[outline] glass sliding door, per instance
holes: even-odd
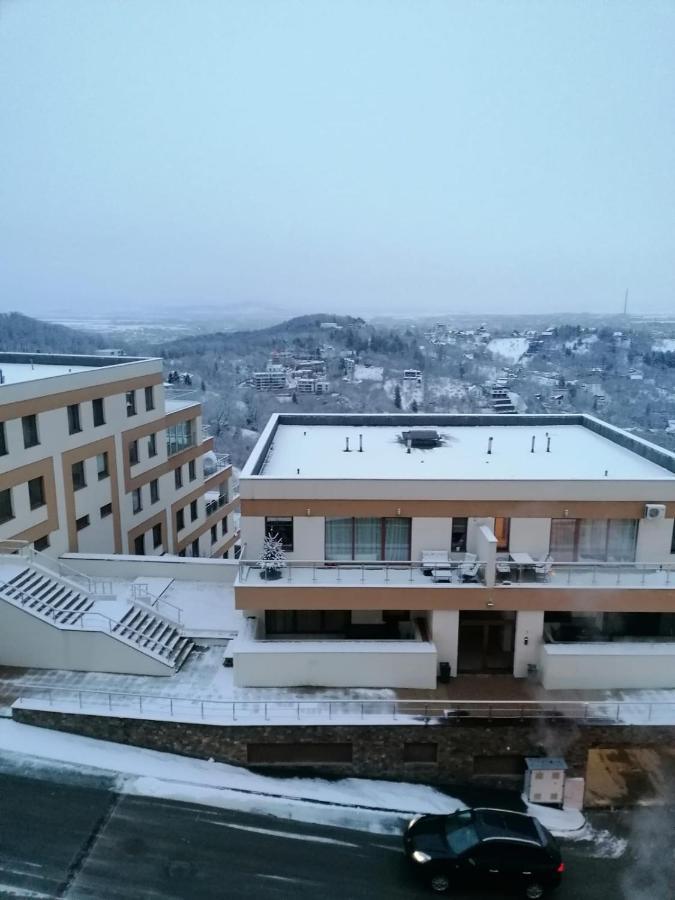
[[[555,519],[551,521],[550,553],[555,561],[564,562],[582,561],[595,562],[634,562],[638,525],[637,520],[593,520]]]
[[[384,518],[385,535],[384,540],[384,559],[387,561],[409,561],[410,557],[410,543],[411,521],[409,518],[398,518]]]
[[[354,560],[363,561],[377,561],[382,559],[382,520],[378,518],[355,518],[354,523]]]
[[[325,559],[333,561],[345,561],[353,559],[353,518],[326,518],[325,523]]]
[[[606,558],[608,562],[635,562],[635,555],[638,524],[637,520],[630,520],[609,520],[608,527]]]
[[[607,520],[579,520],[577,547],[577,560],[582,561],[604,561],[606,557],[607,527]]]
[[[550,545],[550,554],[555,561],[564,562],[570,562],[575,560],[576,536],[576,520],[572,519],[553,519],[551,522]]]

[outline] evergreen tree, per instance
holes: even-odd
[[[394,395],[394,404],[396,409],[400,410],[402,405],[401,400],[401,390],[399,385],[396,385]]]

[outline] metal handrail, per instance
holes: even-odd
[[[138,642],[128,641],[126,632],[130,632],[146,643],[141,649],[147,649],[147,643],[153,644],[153,653],[158,645],[162,649],[168,649],[167,644],[163,644],[154,638],[150,638],[141,631],[128,625],[112,619],[101,612],[88,610],[75,611],[53,606],[40,600],[30,593],[7,582],[0,582],[0,593],[5,588],[9,588],[13,592],[20,595],[22,608],[30,600],[35,601],[47,610],[35,611],[35,615],[47,619],[51,616],[58,628],[65,630],[79,630],[106,632],[112,636],[138,647]],[[107,623],[107,628],[87,628],[84,624],[84,616],[95,617]],[[73,620],[69,622],[56,622],[55,614],[60,612],[74,616]],[[5,595],[1,598],[15,606],[14,597]],[[168,621],[160,614],[159,618],[168,625],[175,627],[176,623]],[[120,630],[115,630],[114,626],[118,626]]]
[[[149,591],[147,583],[141,583],[133,582],[131,585],[132,599],[144,606],[147,606],[164,618],[169,618],[171,617],[159,611],[160,602],[173,611],[176,616],[174,623],[182,624],[182,609],[169,601],[154,595]],[[145,597],[149,597],[152,602],[148,604],[144,603]],[[143,594],[138,591],[142,588],[146,592]]]
[[[40,698],[28,695],[32,692],[45,696],[50,708],[67,703],[59,699],[58,694],[68,695],[79,709],[86,708],[88,699],[103,708],[108,715],[127,712],[130,705],[147,714],[152,704],[162,706],[161,714],[172,718],[180,715],[181,707],[197,711],[200,719],[214,719],[208,715],[209,710],[225,714],[228,721],[271,720],[282,717],[301,721],[308,720],[339,721],[341,717],[355,717],[360,721],[409,718],[427,725],[439,725],[462,721],[467,718],[523,720],[538,719],[574,721],[580,723],[624,724],[624,714],[635,720],[638,711],[646,724],[658,721],[658,711],[675,710],[675,702],[655,701],[560,701],[446,700],[442,701],[373,699],[369,700],[253,700],[213,699],[142,694],[136,692],[65,688],[22,683],[16,704]]]
[[[429,571],[438,573],[429,581],[433,584],[465,584],[463,577],[474,579],[484,583],[488,566],[487,562],[480,560],[456,560],[434,563],[407,560],[395,561],[356,561],[308,560],[284,559],[276,568],[282,571],[284,581],[293,582],[293,569],[308,569],[312,572],[311,582],[318,582],[317,572],[335,572],[335,581],[340,584],[343,571],[360,572],[360,580],[365,584],[367,571],[384,571],[383,583],[389,583],[391,572],[400,571],[408,572],[410,584],[414,581],[413,576],[416,571]],[[246,559],[242,556],[239,560],[239,582],[245,583],[251,570],[261,571],[263,567],[259,559]]]

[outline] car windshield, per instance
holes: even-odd
[[[479,843],[479,838],[473,823],[473,816],[471,810],[463,810],[454,815],[450,816],[446,819],[446,838],[449,848],[454,854],[459,855]]]

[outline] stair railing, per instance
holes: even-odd
[[[131,586],[132,600],[151,609],[162,618],[172,621],[172,624],[182,624],[182,609],[176,605],[160,597],[154,595],[149,591],[147,583],[137,583],[133,582]],[[169,609],[171,613],[162,613],[160,610],[160,604]]]

